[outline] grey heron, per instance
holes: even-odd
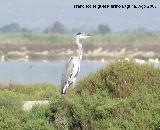
[[[92,35],[85,35],[84,33],[80,32],[75,36],[75,40],[78,48],[76,52],[78,54],[75,56],[71,56],[67,62],[63,71],[61,81],[61,94],[66,94],[67,88],[72,85],[74,86],[75,84],[76,78],[78,74],[80,71],[80,63],[82,58],[83,50],[82,45],[79,41],[80,39],[84,39],[89,37]]]

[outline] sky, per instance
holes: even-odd
[[[20,25],[32,29],[43,29],[53,24],[57,20],[64,24],[68,29],[77,28],[96,28],[98,24],[108,24],[113,31],[122,31],[130,29],[135,29],[139,27],[144,27],[148,30],[160,30],[160,0],[153,0],[155,1],[147,0],[92,0],[0,0],[0,27],[9,23],[16,22]],[[143,4],[148,5],[152,4],[156,6],[156,8],[148,9],[150,8],[140,9],[136,9],[132,8],[128,9],[101,9],[93,8],[89,9],[85,8],[81,9],[74,8],[74,5],[80,5],[78,4],[87,5],[91,5],[118,4],[123,5],[121,4],[139,5]]]

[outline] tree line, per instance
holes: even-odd
[[[91,29],[86,28],[88,27],[84,27],[73,29],[70,30],[65,27],[64,24],[63,25],[60,21],[56,21],[50,26],[49,26],[42,31],[40,32],[47,33],[51,33],[68,34],[75,33],[80,31],[89,32],[97,34],[104,34],[112,32],[111,27],[110,29],[109,25],[105,24],[101,24],[97,25],[96,29],[91,28]],[[36,32],[33,30],[29,29],[25,27],[21,27],[18,23],[12,23],[5,25],[0,28],[0,32],[3,33],[27,33]],[[132,30],[132,32],[147,32],[146,28],[142,27],[138,27],[136,30]],[[124,32],[128,32],[130,31],[126,31]]]
[[[81,31],[87,31],[97,33],[103,34],[111,32],[111,28],[106,24],[99,24],[96,29],[97,30],[91,30],[93,29],[87,30],[84,29],[86,28],[77,29],[79,28],[75,29],[72,29],[70,30],[65,27],[60,21],[56,21],[50,26],[49,26],[42,31],[44,33],[52,33],[67,34],[74,32]],[[0,28],[0,32],[3,33],[29,33],[34,32],[34,31],[25,27],[21,27],[19,24],[14,22],[15,23],[12,23],[5,25]]]
[[[17,24],[19,23],[13,23],[5,25],[0,28],[0,32],[4,33],[13,32],[31,32],[33,31],[29,29],[24,27],[21,27]]]

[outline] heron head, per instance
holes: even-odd
[[[87,35],[82,32],[78,32],[76,36],[76,38],[80,38],[78,39],[82,38],[83,39],[91,37],[91,35],[87,34],[89,35]]]

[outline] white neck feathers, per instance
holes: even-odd
[[[76,38],[76,43],[78,47],[77,54],[80,60],[82,59],[83,50],[82,45],[79,41],[79,38]]]

